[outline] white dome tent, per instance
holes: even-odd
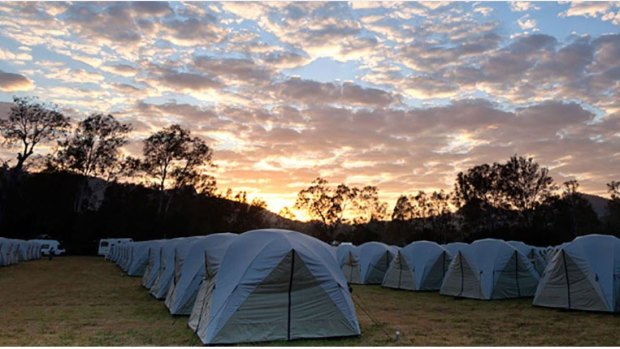
[[[10,253],[12,245],[12,243],[10,239],[0,237],[0,266],[7,266],[11,264],[12,264]]]
[[[359,248],[351,244],[341,244],[336,248],[336,252],[339,265],[348,283],[361,284],[361,273],[359,255]]]
[[[182,260],[192,244],[198,239],[203,238],[204,237],[182,237],[169,240],[164,244],[161,250],[160,266],[157,278],[148,292],[157,299],[164,299],[168,292],[171,283],[174,276],[175,268],[176,264],[182,264]]]
[[[168,240],[157,240],[149,249],[147,266],[143,275],[142,282],[142,286],[148,289],[152,287],[156,280],[159,272],[160,266],[161,254],[161,250],[164,245],[170,241]],[[113,247],[117,250],[118,249],[118,245]]]
[[[441,245],[443,247],[450,253],[450,255],[454,256],[463,248],[467,246],[468,246],[468,244],[463,242],[452,242],[447,244]]]
[[[358,249],[360,272],[360,284],[381,284],[388,268],[392,260],[398,252],[398,248],[394,246],[389,246],[383,243],[377,242],[368,242],[359,246]]]
[[[547,263],[542,254],[541,253],[541,249],[537,247],[526,244],[520,241],[507,241],[507,243],[519,250],[522,253],[527,256],[530,261],[538,273],[542,274],[546,267]]]
[[[434,242],[426,241],[416,241],[400,249],[395,257],[390,264],[382,283],[383,287],[416,291],[428,291],[439,290],[451,260],[451,254],[443,247]]]
[[[196,332],[203,344],[226,344],[263,341],[352,336],[360,335],[360,329],[346,281],[337,263],[335,252],[330,246],[319,240],[297,232],[275,229],[248,231],[233,240],[224,254],[209,303]]]
[[[620,239],[609,235],[592,234],[578,237],[571,242],[561,245],[551,259],[539,284],[533,302],[536,306],[604,312],[620,312]]]
[[[147,241],[135,242],[125,244],[131,249],[130,253],[131,257],[127,269],[127,274],[130,276],[143,276],[147,268],[149,260],[149,251],[153,248],[157,246],[163,240],[151,240]]]
[[[461,297],[487,300],[525,297],[534,295],[539,278],[538,274],[531,263],[525,255],[504,241],[493,239],[484,239],[476,241],[460,250],[453,258],[440,289],[440,294]]]
[[[219,233],[215,234],[211,234],[194,242],[191,246],[181,265],[177,265],[174,277],[168,293],[165,300],[165,304],[173,315],[190,315],[194,306],[197,294],[205,281],[205,269],[210,268],[214,269],[219,267],[219,263],[226,249],[230,243],[237,234],[227,233]]]

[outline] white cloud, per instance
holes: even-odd
[[[537,6],[536,6],[534,2],[526,1],[511,1],[510,4],[510,9],[515,12],[521,12],[533,10],[537,10],[541,9]]]
[[[520,28],[527,31],[529,30],[536,31],[537,24],[535,20],[529,17],[529,15],[524,15],[526,16],[521,17],[517,22]]]
[[[567,10],[561,13],[560,16],[574,16],[597,17],[607,13],[613,8],[618,6],[617,3],[600,1],[571,1],[570,6]]]
[[[493,12],[493,8],[489,7],[475,7],[473,11],[481,14],[486,17],[487,16]]]

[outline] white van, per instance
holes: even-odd
[[[51,250],[52,251],[55,256],[62,255],[66,253],[66,251],[63,246],[62,246],[58,240],[41,239],[37,239],[35,240],[28,240],[31,241],[36,242],[40,244],[41,248],[40,248],[42,256],[43,255],[49,256]]]
[[[101,239],[99,245],[98,251],[98,255],[105,256],[108,254],[112,246],[133,242],[133,238],[108,238],[106,239]]]

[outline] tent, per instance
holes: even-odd
[[[201,309],[204,302],[204,295],[207,291],[208,286],[212,284],[211,280],[217,272],[221,260],[228,246],[238,234],[229,233],[210,234],[195,242],[191,247],[182,264],[175,267],[175,274],[169,292],[165,300],[165,304],[173,315],[188,315],[192,314],[192,309],[195,307],[197,295],[202,291],[198,307],[198,311]],[[209,272],[205,273],[208,268]]]
[[[225,253],[214,281],[215,285],[201,317],[196,333],[204,344],[225,344],[279,340],[352,336],[360,336],[360,329],[346,281],[338,267],[335,251],[328,245],[315,238],[297,232],[275,229],[248,231],[233,239]]]
[[[175,272],[175,265],[181,263],[191,246],[196,240],[205,237],[185,237],[169,240],[165,243],[161,249],[160,266],[157,278],[156,279],[149,291],[156,299],[164,299],[167,294]]]
[[[620,312],[620,239],[609,235],[592,234],[578,237],[571,242],[561,246],[553,256],[542,277],[533,300],[534,305],[547,307],[608,312]]]
[[[127,247],[131,249],[130,253],[131,257],[128,264],[127,271],[128,276],[143,276],[146,270],[148,264],[149,258],[149,253],[150,249],[157,246],[162,240],[151,240],[147,241],[143,241],[139,242],[127,243]]]
[[[424,291],[439,290],[440,287],[451,260],[451,254],[443,247],[434,242],[424,241],[416,241],[400,249],[394,259],[392,260],[383,280],[382,285],[384,287],[417,291]]]
[[[453,258],[440,289],[440,294],[461,297],[487,300],[523,297],[534,295],[539,278],[538,274],[526,256],[514,247],[502,240],[490,239],[484,239],[476,241],[460,250]]]
[[[150,289],[156,281],[160,267],[161,250],[164,245],[168,243],[171,240],[158,240],[150,247],[149,247],[147,267],[145,269],[142,280],[142,284],[145,288]],[[119,246],[113,246],[115,258],[118,258],[118,252]]]
[[[7,260],[8,261],[7,265],[15,264],[19,262],[19,241],[21,240],[13,239],[8,239]]]
[[[468,244],[463,242],[453,242],[448,244],[440,245],[443,247],[453,256],[457,254],[463,247],[468,246]]]
[[[391,261],[398,252],[398,248],[394,246],[389,246],[383,243],[377,242],[368,242],[359,246],[358,248],[360,275],[360,284],[381,284]]]
[[[526,256],[527,256],[530,261],[540,276],[546,268],[547,263],[544,257],[540,248],[526,244],[520,241],[508,241],[507,243],[517,249]]]
[[[9,265],[9,257],[10,243],[9,239],[4,238],[0,236],[0,266],[5,266]]]
[[[339,265],[348,283],[360,284],[361,282],[359,258],[358,252],[359,248],[351,244],[341,244],[336,248],[336,252]]]
[[[29,253],[28,255],[29,244],[27,241],[18,239],[17,240],[18,261],[25,261],[29,260]]]

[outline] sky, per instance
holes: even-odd
[[[451,190],[457,173],[479,164],[506,160],[513,154],[531,156],[548,169],[557,183],[577,178],[582,191],[600,195],[606,194],[606,183],[620,178],[620,3],[596,2],[219,2],[73,2],[1,2],[0,7],[0,113],[5,113],[13,96],[38,96],[41,100],[57,104],[76,121],[94,112],[110,113],[134,126],[125,153],[139,156],[143,138],[167,125],[178,123],[207,140],[214,151],[215,168],[207,170],[217,178],[219,189],[247,190],[250,198],[260,196],[273,212],[294,204],[296,194],[319,175],[334,183],[379,186],[380,196],[392,206],[398,196],[424,190]],[[0,159],[14,159],[15,151],[1,150]]]

